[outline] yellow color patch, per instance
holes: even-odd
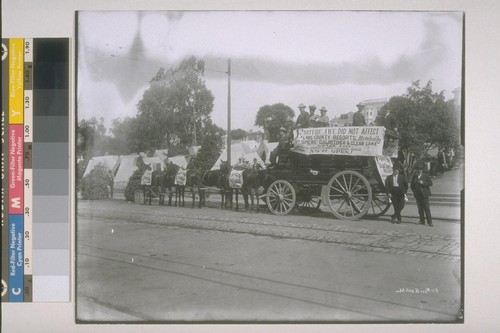
[[[19,38],[9,40],[9,107],[9,124],[23,124],[24,116],[24,109],[23,105],[24,93],[24,82],[23,78],[24,62],[23,45],[24,40]]]

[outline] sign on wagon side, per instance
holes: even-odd
[[[318,154],[323,155],[340,155],[363,156],[378,156],[383,154],[383,149],[385,128],[381,126],[363,126],[361,127],[336,127],[314,128],[303,128],[294,130],[294,138],[292,151],[308,155]]]

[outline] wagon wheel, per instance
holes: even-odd
[[[269,209],[273,214],[278,215],[285,215],[291,212],[295,205],[296,201],[296,195],[295,191],[293,187],[289,182],[282,180],[277,180],[270,185],[267,191],[266,201]]]
[[[341,219],[353,220],[361,217],[365,215],[370,207],[372,199],[372,191],[368,180],[358,172],[347,170],[336,174],[332,177],[327,186],[325,198],[327,206],[329,206],[335,216]]]
[[[368,214],[373,217],[378,217],[384,215],[389,209],[391,205],[389,202],[389,198],[387,194],[385,193],[376,193],[371,196],[373,197],[372,198],[371,205],[367,213]]]
[[[312,210],[319,210],[320,207],[322,202],[320,197],[315,196],[311,196],[311,197],[303,199],[304,200],[298,200],[297,205],[300,210],[305,210],[303,211]]]

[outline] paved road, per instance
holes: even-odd
[[[460,223],[449,221],[437,224],[433,229],[410,222],[394,226],[385,219],[377,220],[341,221],[322,214],[313,217],[302,215],[276,216],[264,213],[256,214],[220,210],[212,208],[195,209],[131,204],[120,200],[94,201],[78,201],[77,234],[77,315],[80,320],[101,321],[275,321],[429,321],[436,322],[456,320],[460,314]]]

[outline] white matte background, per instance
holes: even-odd
[[[446,10],[465,11],[466,45],[465,103],[466,113],[466,160],[465,267],[465,324],[397,325],[393,324],[367,325],[344,324],[340,325],[81,325],[75,325],[74,285],[71,292],[72,299],[71,303],[43,304],[2,304],[2,331],[19,333],[30,332],[90,332],[94,333],[109,332],[224,332],[402,332],[498,332],[500,325],[499,307],[500,291],[499,273],[500,261],[500,224],[498,220],[500,180],[499,168],[500,108],[500,2],[496,0],[470,1],[462,0],[421,0],[417,1],[383,0],[322,1],[318,0],[301,1],[253,0],[241,1],[161,0],[3,0],[2,5],[2,38],[55,37],[70,37],[75,45],[75,10],[118,10],[122,9],[153,10],[264,9],[390,10]],[[74,228],[72,228],[72,254],[74,255]]]

